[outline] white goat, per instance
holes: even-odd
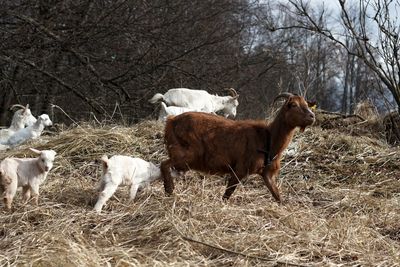
[[[105,154],[101,159],[103,167],[103,173],[99,189],[100,193],[97,202],[94,207],[94,210],[99,213],[101,212],[103,206],[109,198],[113,195],[120,184],[125,185],[131,185],[130,190],[130,200],[134,200],[138,189],[146,186],[151,182],[161,177],[160,169],[152,163],[143,160],[139,158],[133,158],[128,156],[116,155],[110,158],[109,159]]]
[[[8,140],[7,145],[11,146],[15,146],[25,141],[38,138],[42,133],[45,127],[47,126],[51,126],[52,122],[47,114],[43,114],[38,117],[38,118],[36,122],[32,125],[25,128],[19,130],[12,135]]]
[[[164,95],[159,93],[155,94],[149,101],[149,102],[154,104],[161,100],[165,102],[169,106],[174,106],[190,108],[192,109],[209,113],[215,113],[218,111],[222,111],[225,117],[231,116],[234,117],[236,116],[236,109],[239,103],[237,99],[239,96],[233,88],[229,89],[231,96],[224,96],[210,95],[207,91],[203,90],[196,90],[184,88],[175,88],[167,91]]]
[[[194,111],[199,111],[194,109],[189,108],[173,106],[168,106],[168,108],[164,102],[161,102],[161,108],[159,114],[158,120],[161,121],[165,122],[167,117],[171,115],[177,115],[181,114],[185,112]]]
[[[17,104],[10,107],[11,111],[14,107],[23,108],[18,110],[14,113],[10,127],[6,129],[0,130],[0,144],[5,144],[9,138],[11,136],[17,131],[24,128],[24,127],[33,125],[36,121],[36,119],[32,114],[28,103],[25,107],[21,105]]]
[[[22,187],[23,194],[23,198],[25,202],[29,200],[31,196],[31,193],[35,204],[38,205],[39,187],[45,180],[49,171],[51,170],[55,158],[56,152],[52,150],[45,150],[41,151],[36,149],[30,148],[34,153],[39,154],[39,158],[5,158],[0,164],[0,192],[4,200],[5,207],[9,210],[11,209],[12,202],[18,187]]]

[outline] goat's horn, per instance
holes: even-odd
[[[227,89],[226,89],[232,97],[234,97],[238,96],[238,94],[234,88],[229,88]]]
[[[25,106],[19,104],[15,104],[11,106],[10,109],[11,110],[12,110],[17,107],[20,108],[25,109]]]
[[[286,99],[294,95],[291,93],[285,92],[280,94],[276,97],[275,98],[273,102],[274,104],[278,99],[282,98],[285,98]]]

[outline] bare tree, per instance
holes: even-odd
[[[47,112],[53,103],[63,107],[68,113],[76,118],[88,118],[91,112],[104,118],[110,118],[116,105],[121,108],[121,113],[130,121],[135,121],[150,115],[154,107],[146,101],[153,93],[180,86],[204,89],[214,93],[221,93],[225,87],[234,87],[240,91],[240,86],[248,86],[243,80],[246,75],[236,76],[238,65],[244,74],[252,65],[246,63],[249,57],[243,49],[249,40],[251,21],[251,13],[256,1],[225,0],[217,1],[156,0],[146,1],[120,0],[112,1],[98,0],[60,1],[48,0],[18,1],[4,0],[0,12],[0,69],[2,74],[0,82],[6,85],[7,90],[2,92],[0,102],[6,105],[17,100],[33,103],[36,113]],[[0,110],[2,117],[6,110]],[[19,68],[13,75],[15,66]]]
[[[275,46],[274,52],[280,54],[285,61],[284,70],[278,80],[282,80],[283,90],[288,90],[295,93],[299,93],[304,95],[310,99],[317,100],[319,107],[330,110],[336,110],[338,105],[340,104],[337,100],[337,80],[340,75],[338,68],[340,64],[338,55],[340,50],[337,45],[325,41],[324,37],[313,32],[293,27],[294,28],[288,28],[284,31],[274,31],[264,30],[261,34],[263,37],[262,42],[271,46]],[[270,25],[294,25],[297,21],[297,17],[287,12],[287,7],[280,5],[278,10],[274,9],[269,5],[257,15],[259,22],[272,21]],[[326,22],[324,17],[320,17],[318,23],[321,27],[325,27]],[[270,27],[264,29],[271,29]]]
[[[351,16],[351,4],[343,0],[338,0],[341,10],[340,20],[343,28],[343,32],[338,32],[333,29],[338,25],[322,25],[318,23],[322,17],[326,16],[326,10],[324,9],[318,13],[313,10],[308,1],[298,0],[289,0],[289,4],[287,7],[287,12],[292,15],[295,23],[284,25],[277,25],[274,21],[270,21],[267,27],[271,30],[286,29],[303,29],[317,33],[334,42],[342,47],[352,56],[361,60],[373,71],[386,86],[391,93],[398,107],[400,113],[400,57],[399,53],[400,45],[400,25],[397,20],[397,15],[392,13],[400,8],[400,2],[391,0],[379,0],[369,1],[361,0],[357,1],[356,15]],[[351,42],[345,42],[346,37],[351,39]],[[373,30],[367,28],[371,24]],[[374,39],[373,35],[377,35],[378,39]]]

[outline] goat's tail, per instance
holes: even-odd
[[[165,103],[163,102],[161,102],[161,110],[166,111],[167,107]]]
[[[159,93],[157,93],[148,101],[153,104],[154,104],[158,102],[159,100],[163,100],[164,96],[163,98],[163,94]]]

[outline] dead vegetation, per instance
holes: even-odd
[[[390,144],[396,145],[400,145],[400,114],[397,112],[389,112],[384,118],[383,123],[385,128],[386,138]]]
[[[191,172],[176,181],[176,188],[174,197],[165,197],[162,181],[157,181],[150,190],[139,193],[135,202],[127,204],[119,199],[128,196],[122,187],[110,200],[100,216],[91,210],[96,199],[95,187],[100,176],[100,165],[94,161],[105,153],[137,156],[156,163],[165,157],[162,138],[163,125],[155,122],[143,122],[132,127],[83,125],[63,130],[51,136],[45,136],[39,141],[22,146],[17,150],[1,151],[0,158],[12,155],[21,156],[32,156],[27,148],[31,146],[40,149],[52,148],[58,152],[55,165],[42,189],[39,207],[29,204],[24,206],[18,199],[12,213],[0,210],[0,265],[65,266],[180,266],[344,266],[396,266],[400,261],[400,149],[388,146],[366,123],[361,127],[367,134],[351,129],[352,124],[334,128],[325,127],[322,122],[297,136],[292,146],[297,152],[284,158],[279,182],[284,200],[282,206],[275,202],[260,178],[252,176],[243,183],[226,204],[221,197],[225,189],[224,178]]]

